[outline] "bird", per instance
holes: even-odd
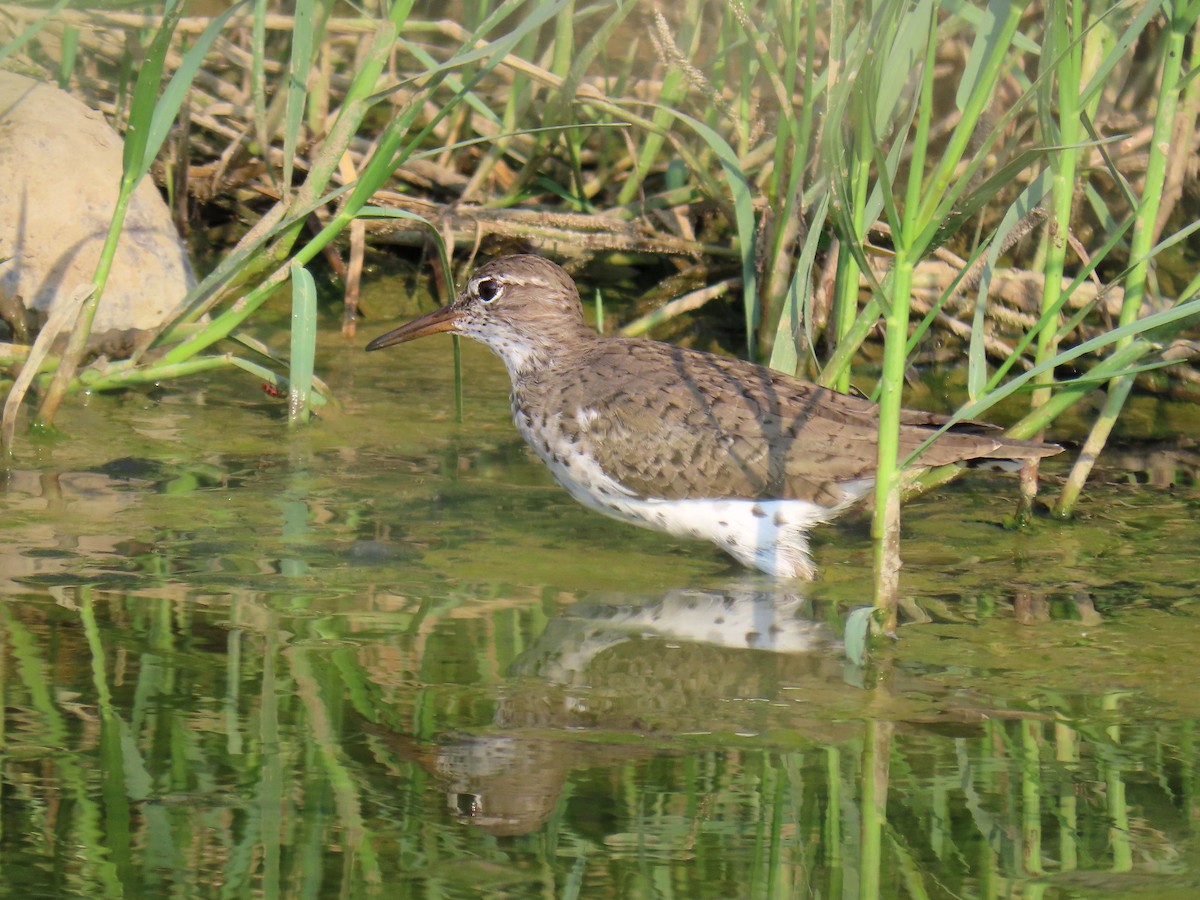
[[[747,361],[652,340],[600,335],[586,324],[576,283],[562,267],[538,255],[500,257],[479,267],[450,304],[378,336],[365,347],[371,352],[442,332],[463,335],[484,344],[501,358],[511,381],[511,412],[517,431],[562,487],[584,506],[621,521],[681,537],[709,540],[746,566],[780,579],[812,579],[816,573],[807,538],[811,529],[836,517],[873,488],[878,456],[878,407],[868,399],[843,393]],[[1003,438],[993,425],[958,421],[922,453],[917,470],[949,464],[998,464],[1009,468],[1062,451],[1056,444]],[[943,415],[905,409],[900,417],[899,456],[905,459],[949,420]]]

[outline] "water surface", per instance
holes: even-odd
[[[506,375],[486,351],[465,345],[465,425],[454,424],[449,340],[432,340],[372,356],[330,334],[319,366],[343,404],[309,428],[288,432],[283,407],[241,374],[170,385],[156,392],[93,397],[66,410],[64,441],[22,444],[4,485],[0,662],[4,688],[0,782],[0,893],[19,896],[808,897],[1191,896],[1200,888],[1197,603],[1200,493],[1187,457],[1142,446],[1110,457],[1073,522],[1004,529],[1017,488],[1010,477],[980,472],[906,506],[901,638],[867,669],[843,652],[848,617],[872,592],[866,516],[855,513],[816,537],[820,580],[797,591],[737,568],[716,550],[608,521],[576,505],[525,452],[508,420]]]

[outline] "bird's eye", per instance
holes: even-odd
[[[483,278],[476,283],[475,287],[477,296],[485,303],[491,303],[500,296],[502,288],[501,284],[495,280],[490,278]]]

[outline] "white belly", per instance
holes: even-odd
[[[610,477],[588,456],[561,446],[556,454],[547,450],[544,443],[526,428],[521,417],[516,418],[517,429],[548,467],[556,481],[583,505],[616,519],[676,536],[709,540],[746,565],[781,578],[812,578],[815,572],[809,552],[806,531],[833,518],[872,487],[869,480],[845,486],[843,502],[832,508],[800,500],[697,499],[675,500],[637,496]]]

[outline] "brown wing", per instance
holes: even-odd
[[[728,498],[758,499],[777,498],[801,499],[827,506],[839,504],[845,495],[836,485],[874,477],[877,453],[877,411],[874,404],[746,363],[653,342],[612,340],[598,344],[592,358],[580,361],[568,390],[587,414],[562,424],[571,437],[586,444],[604,471],[638,495],[673,499]],[[921,461],[927,466],[991,455],[1006,442],[978,433],[985,427],[966,422],[962,432],[945,435]],[[937,415],[907,410],[902,417],[901,456],[910,453],[946,419]]]
[[[573,393],[590,412],[563,426],[587,445],[602,469],[638,495],[669,499],[726,498],[762,499],[787,497],[834,505],[843,499],[835,484],[858,479],[874,469],[875,437],[872,405],[781,376],[760,367],[655,343],[614,341],[604,345],[604,357],[578,368]]]

